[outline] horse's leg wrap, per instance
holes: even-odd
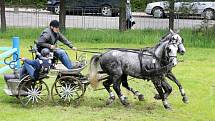
[[[168,99],[166,99],[162,101],[163,103],[164,108],[165,106],[165,109],[171,109],[171,107],[167,100]]]
[[[171,72],[167,74],[167,77],[171,80],[176,83],[180,91],[182,98],[183,96],[182,100],[184,103],[188,103],[189,102],[188,97],[187,97],[183,88],[181,84],[176,78],[172,72]]]
[[[113,82],[113,88],[117,94],[122,104],[126,106],[130,104],[128,102],[125,98],[125,96],[123,96],[123,95],[120,88],[121,82],[120,77],[121,79],[121,75],[116,75],[118,74],[111,76],[110,77],[110,78]]]
[[[107,99],[106,104],[107,105],[109,105],[113,103],[115,99],[115,95],[114,94],[110,88],[110,86],[112,83],[112,82],[109,78],[107,81],[103,82],[103,85],[108,92],[109,92],[109,96],[111,96]]]
[[[129,104],[128,99],[127,101],[127,96],[126,98],[123,94],[122,96],[120,96],[121,103],[126,106],[130,105]]]
[[[187,97],[183,88],[180,89],[181,95],[183,97],[182,100],[184,103],[188,103],[189,102],[188,97]]]
[[[107,105],[109,105],[113,103],[115,99],[115,96],[113,92],[111,92],[109,93],[110,97],[107,99],[106,104]]]
[[[134,88],[129,87],[127,80],[127,75],[123,75],[121,78],[122,82],[122,86],[126,88],[127,90],[131,91],[134,95],[138,97],[139,101],[143,101],[144,99],[144,95],[133,89]]]

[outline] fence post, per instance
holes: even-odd
[[[17,50],[13,55],[13,60],[16,60],[18,61],[17,62],[15,66],[16,69],[20,68],[20,60],[18,60],[16,59],[19,58],[20,58],[20,46],[19,37],[14,37],[12,38],[13,44],[13,48],[17,48]],[[18,54],[18,57],[17,56]]]

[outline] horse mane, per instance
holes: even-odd
[[[155,45],[154,49],[156,49],[163,43],[170,40],[172,36],[172,34],[173,33],[169,32],[162,37],[157,45]]]
[[[141,49],[142,52],[146,51],[154,53],[155,50],[163,43],[169,40],[169,38],[168,40],[167,38],[163,40],[159,42],[159,43],[152,47],[146,47]]]
[[[169,32],[163,36],[160,41],[160,42],[164,42],[169,40],[172,35],[171,32]]]
[[[169,32],[163,36],[160,40],[159,43],[154,46],[150,47],[145,47],[140,49],[136,49],[128,48],[130,49],[126,48],[107,48],[110,50],[127,51],[130,52],[136,52],[140,51],[143,52],[147,52],[147,51],[151,53],[155,53],[153,52],[163,43],[170,40],[170,37],[173,35]]]

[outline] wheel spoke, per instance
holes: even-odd
[[[31,97],[29,99],[28,97],[28,101],[23,105],[27,105],[32,99],[32,97]]]
[[[58,102],[58,103],[62,102],[67,103],[65,102],[69,103],[73,100],[78,99],[80,97],[78,93],[82,94],[83,93],[82,89],[82,85],[80,81],[74,77],[68,76],[63,76],[57,80],[56,81],[53,85],[52,88],[52,98],[54,102]],[[109,10],[107,9],[101,9],[104,10]]]
[[[28,102],[32,102],[32,104],[35,104],[41,102],[39,101],[45,102],[45,100],[44,100],[46,96],[44,95],[49,95],[49,91],[47,86],[44,82],[40,80],[41,81],[32,82],[34,83],[28,82],[24,82],[21,86],[19,90],[19,98],[21,102],[24,106],[26,106],[30,103]],[[26,95],[26,96],[22,94],[22,91],[25,91]],[[43,87],[44,84],[44,89]]]
[[[39,96],[38,95],[38,99],[42,101],[43,102],[45,102],[45,100],[44,100]]]

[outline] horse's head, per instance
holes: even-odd
[[[175,31],[170,30],[170,32],[172,35],[170,39],[170,42],[174,44],[174,45],[178,47],[178,52],[177,50],[178,53],[183,55],[186,51],[186,50],[183,43],[183,39],[179,34],[174,32]]]
[[[164,51],[166,60],[168,63],[171,62],[172,62],[174,66],[177,64],[177,53],[182,54],[183,54],[187,51],[186,50],[183,44],[183,39],[179,34],[174,32],[171,30],[170,29],[170,33],[166,35],[162,41],[166,43]]]
[[[178,33],[180,32],[174,32],[174,31],[170,29],[170,32],[168,33],[163,37],[162,38],[160,41],[161,42],[169,41],[169,43],[175,44],[178,48],[178,52],[179,54],[183,54],[187,51],[186,50],[183,44],[183,39]]]

